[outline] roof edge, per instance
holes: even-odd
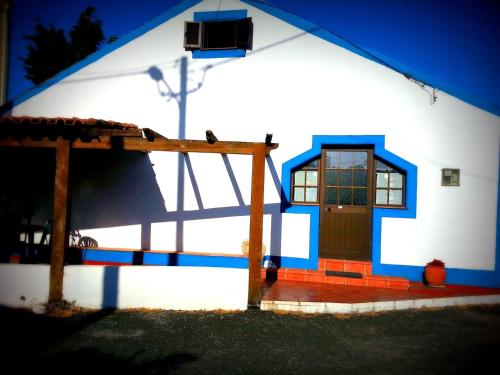
[[[184,0],[163,13],[130,32],[124,35],[112,43],[105,46],[78,62],[63,70],[39,85],[20,94],[0,107],[0,115],[4,114],[31,98],[51,87],[65,78],[91,64],[148,32],[167,21],[202,1],[203,0]]]

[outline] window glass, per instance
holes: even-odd
[[[329,186],[334,186],[338,185],[338,171],[334,170],[327,170],[326,173],[326,185]]]
[[[387,188],[389,182],[388,173],[385,173],[377,172],[376,181],[376,187],[379,188]]]
[[[351,205],[352,203],[352,192],[351,188],[341,188],[339,192],[339,204],[344,205]]]
[[[306,185],[309,186],[316,186],[318,185],[318,181],[317,176],[318,172],[316,171],[307,171],[306,174]]]
[[[294,200],[296,201],[300,201],[300,202],[304,201],[304,188],[303,188],[298,187],[294,188]]]
[[[308,202],[316,202],[317,200],[317,188],[306,188],[306,194],[305,201]]]
[[[367,204],[367,189],[365,188],[357,188],[353,190],[353,204],[355,205],[366,206]]]
[[[354,170],[354,174],[353,183],[354,186],[367,186],[367,171],[365,170]]]
[[[382,189],[377,189],[376,192],[376,204],[387,204],[388,200],[388,190]]]
[[[339,183],[340,186],[351,186],[352,184],[352,171],[350,170],[340,170],[339,173],[340,180]]]
[[[325,203],[328,204],[337,204],[338,202],[338,188],[333,188],[327,187],[325,190]]]
[[[364,152],[355,152],[354,155],[353,167],[359,169],[367,169],[368,159],[368,153]]]
[[[394,205],[401,205],[402,203],[402,190],[389,190],[389,202],[387,203]]]
[[[404,204],[404,174],[380,160],[376,160],[376,185],[375,204],[382,205],[395,205],[400,206]]]
[[[299,172],[295,172],[295,185],[304,185],[305,181],[305,171],[297,171]]]
[[[318,159],[316,159],[304,165],[299,169],[293,172],[292,191],[293,194],[292,199],[293,202],[304,203],[314,203],[318,202],[318,171],[319,163]]]
[[[403,184],[403,176],[399,173],[391,173],[390,176],[390,184],[391,188],[402,188]]]

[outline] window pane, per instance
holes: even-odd
[[[304,200],[304,188],[300,188],[296,187],[294,189],[294,196],[293,200],[295,201],[299,201],[303,202]]]
[[[326,173],[326,185],[329,186],[334,186],[338,185],[338,171],[334,170],[327,170]]]
[[[390,187],[393,188],[402,188],[403,186],[403,177],[400,173],[394,172],[390,174]]]
[[[376,160],[376,171],[379,172],[386,172],[393,171],[393,168],[390,167],[386,164],[379,160]]]
[[[325,191],[325,203],[328,204],[337,204],[338,202],[337,195],[338,197],[338,188],[326,188]]]
[[[340,164],[339,168],[352,168],[353,164],[353,160],[354,156],[355,153],[351,152],[341,152],[341,157]]]
[[[319,159],[317,159],[312,161],[303,168],[307,169],[318,169],[318,167]]]
[[[306,185],[309,186],[317,186],[317,176],[318,172],[316,171],[307,171],[306,174]]]
[[[352,171],[350,170],[341,170],[339,171],[338,171],[340,179],[339,184],[341,186],[351,186],[352,184]]]
[[[377,171],[376,178],[376,187],[379,188],[387,188],[388,186],[388,173],[378,173]]]
[[[389,193],[389,204],[396,205],[402,205],[402,190],[390,190]]]
[[[340,162],[340,152],[332,151],[327,151],[326,154],[326,159],[327,157],[326,163],[326,167],[329,168],[339,168]]]
[[[346,188],[341,188],[340,191],[339,204],[344,205],[351,205],[352,203],[352,191],[349,187],[347,190]]]
[[[353,190],[353,204],[356,205],[366,206],[367,204],[367,189],[365,188],[358,188]]]
[[[368,153],[366,152],[356,152],[355,151],[354,156],[353,168],[366,169],[367,169],[368,157]]]
[[[305,201],[308,202],[316,202],[317,200],[317,188],[306,188],[306,192]]]
[[[304,185],[305,183],[305,172],[303,171],[297,171],[296,173],[295,171],[294,185]]]
[[[382,189],[377,189],[376,194],[376,204],[387,204],[388,202],[388,190]]]
[[[327,151],[327,168],[352,168],[353,162],[354,153],[352,152]]]
[[[367,186],[367,171],[365,170],[354,170],[354,178],[353,185],[356,186],[363,186],[363,187]]]

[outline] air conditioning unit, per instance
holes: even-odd
[[[252,50],[252,41],[253,29],[252,18],[244,18],[246,19],[232,20],[204,21],[200,22],[186,21],[184,25],[184,46],[185,50],[212,50],[235,49],[241,49]]]
[[[201,22],[192,22],[186,21],[184,25],[184,47],[186,50],[199,49],[202,47],[202,43]]]

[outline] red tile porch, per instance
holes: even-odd
[[[426,307],[438,307],[481,304],[500,304],[500,289],[447,285],[441,288],[432,287],[417,283],[410,283],[409,288],[405,290],[386,288],[306,282],[281,280],[269,281],[263,281],[261,310],[281,310],[312,313],[354,313],[374,311],[395,310]]]
[[[355,303],[385,301],[456,297],[494,295],[500,295],[500,289],[474,287],[468,286],[448,285],[441,288],[431,287],[418,283],[410,283],[409,290],[402,290],[386,288],[352,286],[348,285],[334,285],[322,283],[302,282],[278,280],[279,281],[265,281],[263,284],[263,300],[295,301],[308,302],[322,302]]]

